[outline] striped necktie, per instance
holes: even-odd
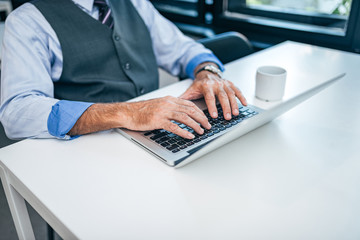
[[[113,19],[111,15],[111,10],[109,6],[107,5],[106,0],[94,0],[94,6],[98,6],[99,10],[99,19],[98,19],[101,23],[106,25],[111,29],[113,29],[114,23]]]

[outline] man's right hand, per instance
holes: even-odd
[[[175,97],[168,96],[160,98],[137,102],[116,103],[102,104],[94,104],[88,108],[78,120],[68,134],[71,135],[79,135],[115,128],[125,128],[130,130],[143,131],[158,129],[164,129],[185,138],[190,139],[194,138],[193,134],[181,128],[176,124],[171,121],[174,121],[185,124],[194,130],[197,134],[203,134],[204,130],[201,126],[207,129],[211,128],[207,118],[203,112],[193,102]]]
[[[211,129],[211,126],[202,110],[199,109],[193,102],[175,97],[168,96],[161,98],[138,102],[128,103],[124,103],[125,108],[123,108],[120,114],[124,114],[127,119],[123,127],[132,130],[136,130],[143,131],[157,129],[164,129],[175,134],[188,139],[194,138],[193,134],[181,128],[176,124],[172,122],[172,120],[187,125],[199,134],[204,134],[204,129],[200,127],[202,126],[207,129]]]

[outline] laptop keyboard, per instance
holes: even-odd
[[[161,129],[154,130],[143,133],[150,139],[169,151],[175,153],[188,148],[200,142],[224,131],[225,130],[234,126],[246,119],[259,113],[247,107],[241,106],[239,108],[239,116],[232,116],[232,120],[226,120],[223,116],[223,112],[219,103],[217,106],[218,114],[218,118],[214,119],[210,116],[207,109],[204,112],[212,126],[211,130],[204,129],[204,134],[201,135],[196,133],[193,129],[189,127],[184,124],[173,121],[177,124],[182,128],[192,133],[196,137],[193,139],[186,139],[165,130]]]

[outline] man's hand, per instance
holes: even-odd
[[[202,97],[205,99],[209,112],[213,118],[217,118],[218,114],[216,106],[216,97],[221,105],[223,110],[224,118],[230,121],[231,117],[231,113],[236,116],[239,114],[238,105],[236,98],[238,98],[242,104],[246,106],[247,104],[246,100],[239,89],[231,82],[227,80],[220,78],[217,74],[206,71],[202,71],[196,75],[196,78],[191,86],[179,97],[187,100],[191,100],[198,99]]]
[[[190,127],[199,134],[203,134],[204,130],[200,127],[199,122],[205,129],[210,129],[211,127],[205,114],[193,102],[186,100],[169,96],[161,98],[145,101],[131,103],[127,103],[126,107],[122,113],[128,118],[124,127],[128,129],[141,131],[157,129],[164,129],[185,138],[191,139],[195,137],[193,134],[181,128],[176,124],[171,121],[172,120],[182,123]]]
[[[169,96],[161,98],[138,102],[99,104],[95,104],[89,107],[78,120],[68,134],[71,135],[80,135],[98,131],[121,127],[126,129],[142,131],[158,129],[164,129],[185,138],[190,139],[194,138],[193,134],[181,128],[176,124],[171,121],[173,120],[182,123],[190,127],[199,134],[203,134],[204,131],[199,124],[209,130],[211,127],[206,116],[193,102]]]

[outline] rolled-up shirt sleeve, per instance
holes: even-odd
[[[74,102],[71,104],[55,99],[53,94],[54,90],[53,80],[59,79],[61,73],[62,65],[59,61],[60,58],[62,62],[61,50],[60,46],[49,48],[57,42],[55,33],[47,34],[47,32],[53,31],[48,23],[32,4],[27,4],[22,7],[12,12],[8,17],[5,26],[2,53],[2,62],[0,104],[0,119],[8,137],[13,139],[32,138],[58,138],[69,139],[70,137],[66,135],[66,131],[70,130],[77,120],[91,103],[84,103]],[[55,109],[57,114],[50,114]],[[53,51],[49,49],[58,49]]]
[[[53,136],[64,139],[70,139],[78,137],[76,136],[68,136],[67,134],[75,124],[78,119],[80,118],[84,111],[86,111],[93,103],[82,102],[72,101],[61,100],[52,106],[52,109],[48,118],[47,124],[49,133]]]

